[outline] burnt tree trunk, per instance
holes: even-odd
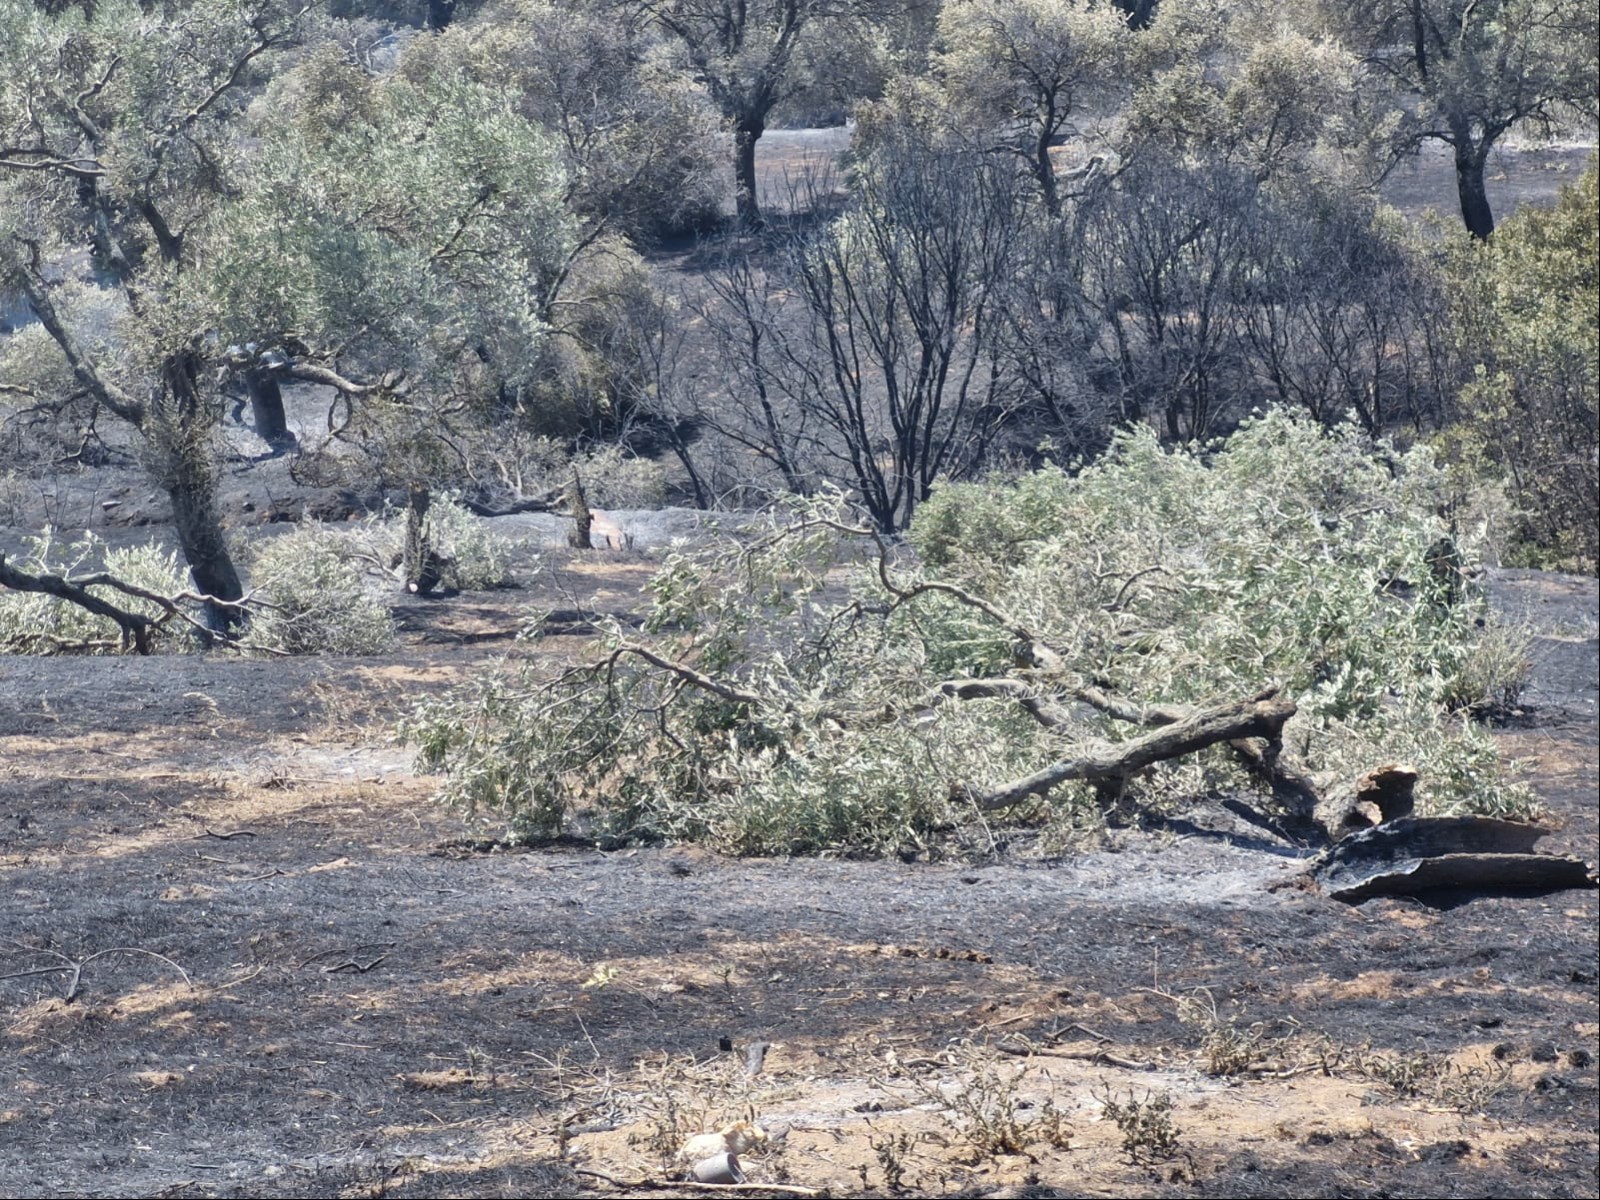
[[[734,124],[735,156],[736,209],[739,226],[751,229],[760,225],[761,217],[758,198],[755,159],[756,144],[764,132],[764,120],[760,118],[740,118]]]
[[[401,591],[426,596],[438,585],[440,578],[438,559],[429,546],[426,529],[426,519],[431,503],[430,489],[424,484],[410,484],[407,491],[406,529],[402,549],[401,574]]]
[[[141,427],[158,461],[160,484],[171,500],[177,536],[197,591],[218,601],[237,602],[244,596],[242,586],[231,556],[216,507],[216,478],[209,438],[212,413],[207,395],[203,394],[201,359],[192,347],[175,353],[163,366],[164,400]],[[244,620],[239,608],[207,601],[203,615],[206,626],[214,632],[228,634]]]
[[[164,488],[170,498],[177,535],[197,592],[217,600],[235,602],[242,598],[243,592],[215,506],[214,476],[208,461],[188,461],[191,456],[180,453],[165,475]],[[208,602],[204,606],[204,622],[213,632],[228,633],[240,624],[242,617],[238,609]]]
[[[1472,237],[1479,240],[1486,240],[1492,235],[1495,225],[1491,207],[1487,196],[1484,178],[1488,147],[1474,143],[1469,136],[1463,136],[1455,142],[1455,165],[1460,207],[1465,225]]]
[[[575,549],[592,550],[592,527],[593,519],[578,472],[574,469],[572,486],[569,492],[569,501],[570,511],[574,521],[574,529],[569,532],[568,539],[569,545]]]
[[[279,379],[270,369],[253,368],[243,372],[243,379],[251,406],[253,422],[258,435],[276,450],[292,446],[296,440],[288,428]]]

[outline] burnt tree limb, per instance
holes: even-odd
[[[1546,827],[1479,817],[1433,818],[1405,817],[1351,833],[1323,852],[1308,871],[1328,895],[1341,900],[1356,901],[1380,895],[1409,895],[1441,888],[1492,889],[1514,888],[1547,890],[1596,887],[1595,872],[1579,858],[1535,853],[1534,844],[1549,831]]]
[[[96,615],[107,618],[116,623],[121,633],[124,647],[131,644],[140,655],[151,654],[151,632],[160,623],[152,618],[119,607],[94,594],[78,583],[60,575],[47,573],[36,575],[17,570],[6,563],[4,554],[0,554],[0,586],[20,591],[51,595],[74,604]]]
[[[968,787],[960,789],[964,796],[985,811],[1010,807],[1034,797],[1044,796],[1061,783],[1077,781],[1118,788],[1140,771],[1159,762],[1188,755],[1213,745],[1249,738],[1262,738],[1274,743],[1280,741],[1283,724],[1298,711],[1294,701],[1278,696],[1275,689],[1249,699],[1198,710],[1180,720],[1160,727],[1143,737],[1099,753],[1061,760],[1027,776],[984,790]]]

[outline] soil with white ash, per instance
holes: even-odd
[[[686,1136],[752,1116],[768,1136],[741,1156],[749,1180],[781,1195],[1595,1196],[1597,1123],[1596,893],[1438,895],[1346,905],[1291,885],[1306,851],[1273,841],[1210,802],[1061,862],[999,856],[979,864],[729,860],[685,848],[508,850],[436,805],[386,730],[413,699],[496,668],[508,654],[581,654],[590,612],[637,618],[652,557],[694,514],[615,514],[632,548],[582,554],[548,547],[562,532],[555,518],[505,518],[502,529],[545,546],[521,589],[397,602],[403,646],[383,659],[245,661],[234,657],[0,658],[0,1057],[0,1195],[336,1196],[688,1194],[674,1157]],[[1596,596],[1593,580],[1501,571],[1490,583],[1499,603],[1537,627],[1535,679],[1522,714],[1499,736],[1527,768],[1559,828],[1545,848],[1596,858]],[[551,610],[553,637],[532,652],[512,642],[528,604]]]
[[[1206,802],[1151,828],[1116,831],[1095,851],[1052,863],[1001,854],[981,864],[728,860],[685,848],[508,850],[436,805],[387,731],[413,700],[499,667],[530,604],[552,612],[541,655],[581,654],[593,612],[637,618],[652,552],[702,523],[694,513],[614,514],[612,548],[581,556],[561,549],[556,519],[505,518],[501,530],[547,546],[520,590],[397,602],[402,648],[380,659],[245,661],[230,656],[0,660],[0,1194],[11,1196],[552,1196],[693,1194],[674,1158],[687,1136],[753,1117],[768,1137],[741,1154],[752,1194],[1042,1196],[1593,1196],[1597,1195],[1597,893],[1449,894],[1346,905],[1291,884],[1306,856]],[[1503,571],[1490,580],[1497,602],[1536,628],[1534,684],[1501,741],[1526,767],[1557,828],[1543,848],[1597,858],[1595,581]],[[113,543],[164,535],[165,506],[131,470],[45,479],[21,523],[97,524]],[[301,490],[242,433],[222,496],[230,522],[261,536],[302,514],[342,518],[365,498]],[[832,149],[825,134],[772,138],[772,162],[796,166]],[[1428,158],[1392,186],[1447,199],[1447,171]],[[1518,184],[1545,199],[1578,150]],[[320,418],[314,395],[292,396],[293,417],[309,432]]]

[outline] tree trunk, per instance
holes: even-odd
[[[422,595],[428,595],[439,582],[438,563],[428,544],[425,528],[426,517],[431,503],[431,493],[426,485],[413,483],[407,487],[406,531],[402,551],[402,591]]]
[[[296,440],[288,429],[278,376],[269,370],[253,368],[242,373],[251,405],[253,421],[258,435],[276,450],[292,446]]]
[[[570,511],[575,523],[573,531],[569,531],[568,540],[570,546],[575,549],[592,550],[592,513],[588,505],[579,474],[574,467],[573,476],[573,483],[568,495]]]
[[[1485,189],[1484,174],[1488,147],[1478,147],[1463,139],[1455,144],[1455,164],[1461,212],[1467,229],[1473,238],[1486,241],[1494,231],[1494,220]]]
[[[172,503],[175,528],[196,589],[204,595],[225,601],[238,601],[244,593],[215,508],[214,479],[209,463],[187,461],[190,455],[174,454],[170,470],[165,475],[164,486]],[[204,607],[205,624],[214,632],[227,633],[241,624],[242,614],[236,609],[208,603]]]
[[[428,0],[428,28],[436,33],[441,32],[448,27],[453,18],[456,0]]]
[[[754,228],[760,226],[761,218],[758,200],[755,161],[756,144],[764,132],[764,120],[759,118],[741,118],[735,121],[735,175],[737,216],[739,225],[744,228]]]
[[[1126,14],[1129,28],[1136,31],[1148,28],[1153,19],[1158,0],[1113,0],[1115,6]]]

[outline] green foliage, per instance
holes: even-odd
[[[48,595],[0,588],[0,654],[117,653],[122,649],[120,630],[114,621]],[[56,574],[71,578],[103,571],[129,584],[163,596],[174,596],[186,590],[187,582],[174,552],[149,545],[110,549],[92,533],[75,542],[62,544],[48,527],[40,535],[26,539],[24,553],[11,559],[12,565],[31,574]],[[154,619],[163,616],[162,608],[103,584],[86,589],[125,610]],[[189,626],[170,622],[158,628],[152,636],[152,648],[158,652],[190,649]]]
[[[1441,474],[1425,450],[1401,456],[1345,427],[1331,434],[1306,421],[1272,415],[1207,451],[1164,452],[1148,432],[1123,434],[1105,460],[1072,476],[1052,468],[1017,481],[944,487],[923,508],[910,534],[921,561],[860,562],[863,540],[837,495],[799,503],[743,538],[673,555],[650,584],[655,603],[642,640],[615,625],[604,632],[602,655],[550,678],[537,666],[420,707],[406,726],[426,769],[444,771],[443,797],[471,812],[504,816],[520,831],[544,836],[575,827],[607,841],[685,837],[741,853],[888,853],[982,844],[987,826],[962,797],[1064,757],[1144,732],[1083,707],[1055,727],[1032,720],[1010,699],[955,700],[943,680],[1032,679],[1042,695],[1067,703],[1088,683],[1139,702],[1213,704],[1281,684],[1301,705],[1286,734],[1310,767],[1348,778],[1403,754],[1423,772],[1423,805],[1433,811],[1527,812],[1527,793],[1508,782],[1466,712],[1514,699],[1527,666],[1514,636],[1496,627],[1482,602],[1437,566],[1442,523],[1433,513]],[[1196,763],[1165,764],[1128,785],[1132,803],[1154,803],[1197,787],[1246,786],[1220,751]],[[1088,788],[1067,785],[1040,808],[1012,814],[1083,825],[1101,811]],[[1067,664],[1050,676],[1017,672],[1018,623]]]
[[[513,582],[510,566],[511,543],[491,531],[488,525],[449,495],[434,497],[424,522],[424,536],[430,548],[445,561],[441,584],[465,590],[483,590],[507,586]],[[360,529],[343,535],[352,551],[377,564],[399,562],[406,530],[407,515],[402,508],[371,519]]]
[[[255,549],[252,571],[253,596],[265,603],[250,622],[245,639],[245,646],[292,654],[376,654],[390,648],[395,634],[387,605],[370,592],[346,534],[307,524],[289,534],[261,542]]]
[[[912,530],[913,541],[966,587],[999,597],[1090,678],[1121,694],[1194,704],[1281,683],[1301,708],[1288,732],[1315,768],[1343,772],[1362,761],[1407,754],[1422,769],[1424,802],[1441,809],[1482,806],[1500,812],[1526,807],[1525,795],[1483,768],[1480,742],[1448,714],[1496,710],[1514,703],[1527,673],[1524,636],[1499,624],[1480,596],[1447,603],[1460,578],[1441,578],[1429,561],[1446,527],[1436,513],[1448,493],[1446,477],[1423,447],[1402,456],[1347,427],[1326,433],[1309,421],[1277,413],[1249,423],[1224,444],[1202,450],[1164,451],[1149,433],[1121,434],[1107,457],[1073,477],[1052,469],[1016,488],[1021,497],[1057,492],[1061,503],[1031,541],[1006,524],[992,543],[981,520],[996,503],[993,484],[947,487],[925,506]],[[943,672],[992,670],[1007,650],[1004,635],[952,605],[945,607]],[[1470,563],[1480,548],[1469,541],[1460,547]]]
[[[404,372],[431,390],[435,403],[482,386],[531,380],[544,323],[541,280],[569,251],[569,220],[560,202],[564,178],[549,136],[517,113],[508,97],[474,81],[426,39],[407,52],[394,74],[374,80],[330,46],[318,50],[269,93],[271,114],[258,117],[265,137],[245,196],[215,217],[209,271],[195,280],[196,300],[222,317],[224,339],[269,344],[290,335],[320,351],[336,345],[382,372]]]
[[[1600,331],[1594,316],[1600,305],[1600,172],[1593,160],[1577,184],[1563,188],[1552,209],[1525,208],[1502,224],[1488,244],[1459,243],[1450,262],[1464,358],[1476,366],[1474,377],[1461,392],[1457,425],[1441,439],[1448,455],[1504,478],[1521,513],[1520,536],[1511,557],[1527,564],[1595,571],[1600,554]]]

